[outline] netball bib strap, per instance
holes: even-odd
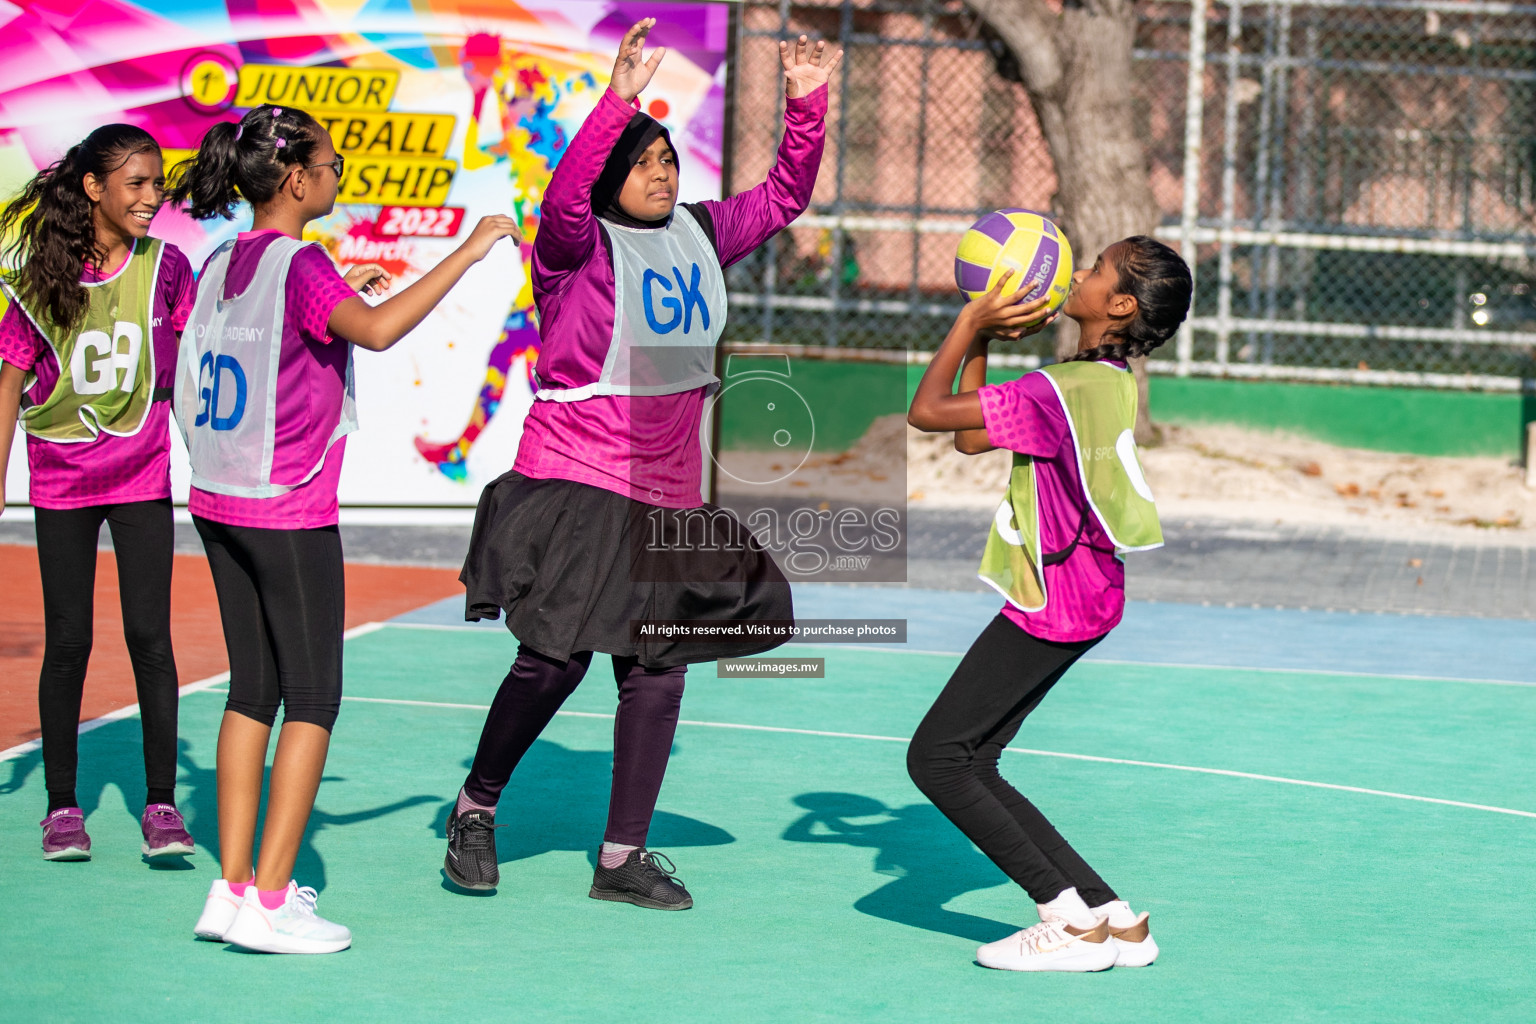
[[[163,246],[159,239],[138,239],[121,269],[105,281],[82,283],[88,293],[88,305],[80,326],[70,329],[60,328],[27,308],[9,283],[3,283],[8,296],[47,341],[57,360],[60,375],[51,393],[40,402],[24,407],[18,420],[30,435],[60,443],[92,442],[103,433],[129,437],[141,430],[154,397],[156,372],[153,338],[153,312]]]
[[[1162,547],[1163,540],[1153,498],[1139,464],[1133,436],[1138,403],[1134,379],[1129,372],[1103,363],[1067,362],[1042,368],[1061,401],[1076,452],[1086,514],[1090,509],[1119,554]],[[1032,458],[1015,453],[1008,491],[991,525],[978,576],[1018,608],[1031,612],[1043,609],[1048,599],[1042,565],[1057,563],[1054,555],[1042,555],[1039,528],[1039,497]]]
[[[636,229],[603,221],[603,227],[610,244],[615,282],[615,318],[610,345],[598,380],[567,388],[539,387],[534,396],[537,400],[573,402],[599,395],[666,395],[719,384],[714,374],[714,350],[726,322],[726,282],[713,246],[691,212],[680,206],[665,229]]]
[[[307,482],[320,468],[332,442],[357,428],[353,376],[349,350],[345,395],[334,423],[314,425],[331,433],[317,460],[298,481],[277,484],[272,478],[276,444],[278,381],[285,312],[286,280],[294,255],[310,244],[282,236],[267,245],[251,283],[237,297],[223,297],[234,241],[224,243],[210,260],[200,280],[192,316],[182,338],[174,401],[175,415],[187,444],[194,486],[208,492],[255,498],[275,497]]]

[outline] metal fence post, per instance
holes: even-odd
[[[1230,359],[1231,309],[1233,266],[1233,247],[1230,235],[1235,225],[1235,207],[1237,159],[1239,58],[1240,54],[1243,11],[1240,1],[1234,0],[1228,4],[1226,93],[1223,126],[1223,166],[1221,188],[1221,222],[1218,305],[1216,333],[1216,363],[1224,371]]]
[[[840,115],[837,128],[837,155],[835,189],[832,211],[838,222],[832,229],[832,241],[829,254],[828,298],[824,342],[829,348],[840,345],[842,320],[840,313],[845,236],[841,222],[845,209],[844,191],[846,182],[848,109],[847,104],[850,69],[852,64],[853,0],[842,0],[839,15],[839,44],[845,55],[840,67],[839,88]]]
[[[1183,172],[1183,203],[1181,229],[1181,254],[1194,275],[1198,259],[1198,249],[1195,239],[1199,219],[1203,122],[1206,19],[1206,0],[1194,0],[1191,6],[1189,60],[1187,84]],[[1179,333],[1176,347],[1179,376],[1188,376],[1193,358],[1193,328],[1187,320]]]

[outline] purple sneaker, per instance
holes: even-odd
[[[83,811],[77,807],[67,807],[51,812],[40,824],[43,829],[43,856],[45,860],[90,860],[91,841],[85,829]]]
[[[173,804],[158,803],[146,806],[141,821],[141,827],[144,839],[141,849],[144,856],[151,859],[189,855],[195,852],[193,840],[185,828],[183,818]]]

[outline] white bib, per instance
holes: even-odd
[[[719,384],[714,372],[714,351],[726,321],[726,288],[724,274],[712,245],[689,210],[679,206],[665,229],[635,229],[603,221],[610,243],[615,282],[615,318],[609,349],[598,380],[576,387],[557,389],[539,387],[535,399],[574,403],[598,395],[666,395]]]
[[[189,452],[193,485],[204,491],[253,498],[275,497],[308,481],[318,472],[332,443],[357,427],[353,372],[349,346],[344,401],[320,457],[296,484],[273,483],[277,398],[287,277],[293,258],[307,243],[281,236],[267,247],[249,287],[237,297],[222,298],[234,241],[221,245],[201,276],[190,322],[182,334],[173,407]]]

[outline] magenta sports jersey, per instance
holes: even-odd
[[[1042,552],[1061,551],[1071,544],[1080,523],[1084,497],[1073,440],[1059,396],[1043,373],[1037,371],[1005,384],[984,386],[977,391],[990,444],[1033,457],[1038,492]],[[1006,603],[1001,613],[1029,634],[1048,641],[1071,642],[1102,636],[1120,622],[1124,608],[1124,566],[1096,517],[1090,513],[1079,545],[1063,563],[1044,566],[1049,603],[1038,612],[1026,612]]]
[[[189,509],[195,515],[230,525],[274,529],[304,529],[335,525],[338,521],[337,491],[345,449],[344,437],[324,451],[344,396],[349,343],[330,334],[326,324],[338,303],[357,294],[346,282],[326,252],[310,245],[294,256],[286,283],[283,336],[278,375],[277,423],[272,480],[281,483],[300,479],[324,455],[324,465],[311,479],[289,491],[271,498],[250,498],[210,493],[194,487],[190,492]],[[225,284],[225,296],[237,295],[250,284],[264,251],[281,233],[272,230],[240,233],[232,253]]]
[[[169,498],[170,402],[153,402],[138,433],[125,437],[104,432],[92,442],[58,443],[27,434],[30,503],[38,508],[63,509]],[[165,243],[154,293],[151,324],[156,372],[156,387],[168,387],[174,382],[178,335],[190,314],[195,291],[191,263],[175,246]],[[36,375],[35,384],[25,393],[28,401],[40,403],[51,393],[61,373],[53,349],[21,310],[11,304],[0,319],[0,360]],[[88,266],[82,280],[89,283],[106,280]]]
[[[541,347],[536,370],[543,388],[576,387],[598,379],[612,339],[615,312],[613,267],[606,242],[590,203],[590,192],[608,156],[635,110],[608,89],[568,146],[545,193],[532,263],[532,284],[541,319]],[[707,392],[703,388],[662,396],[599,395],[577,402],[535,401],[525,421],[514,469],[528,477],[570,479],[663,507],[688,508],[700,504],[702,454],[697,440]],[[823,152],[828,91],[824,85],[807,96],[786,100],[786,128],[776,162],[766,182],[727,200],[702,202],[712,219],[716,249],[724,267],[734,264],[800,215],[808,207]]]

